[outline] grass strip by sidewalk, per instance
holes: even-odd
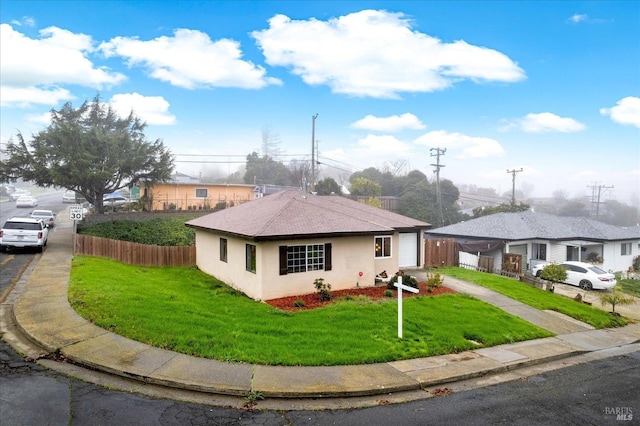
[[[516,280],[498,275],[456,267],[445,267],[437,269],[440,273],[448,276],[477,284],[492,290],[533,307],[542,310],[552,310],[569,316],[599,329],[623,326],[627,324],[626,320],[621,317],[614,316],[607,312],[570,299],[520,282]]]
[[[640,298],[640,280],[636,279],[619,279],[618,284],[624,293],[635,296],[635,297]]]
[[[474,298],[462,294],[411,298],[404,302],[403,340],[397,337],[397,304],[393,299],[379,302],[343,301],[321,309],[286,313],[263,303],[256,302],[195,268],[155,268],[127,265],[106,259],[82,256],[73,259],[68,301],[79,314],[99,326],[129,338],[151,345],[196,356],[221,360],[274,365],[336,365],[372,363],[431,356],[550,336],[549,332]],[[313,282],[310,278],[309,292],[313,292]]]

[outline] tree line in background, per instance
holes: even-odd
[[[7,143],[0,166],[0,182],[15,182],[18,178],[45,187],[61,187],[75,190],[93,204],[98,214],[103,212],[103,195],[143,181],[151,183],[169,181],[174,168],[174,157],[160,140],[148,141],[144,133],[146,125],[132,113],[126,118],[119,117],[109,104],[102,102],[97,94],[92,102],[85,102],[76,110],[68,102],[59,110],[51,110],[51,124],[27,141],[19,131],[16,138]],[[311,185],[311,163],[304,160],[290,160],[287,165],[274,159],[281,154],[279,136],[266,126],[262,130],[262,153],[253,152],[246,156],[245,169],[220,178],[203,176],[203,182],[226,183],[264,184],[305,188],[320,195],[341,194],[348,185],[349,196],[381,208],[383,198],[394,198],[397,213],[430,223],[435,227],[456,223],[467,219],[503,212],[516,212],[531,209],[533,202],[520,193],[515,193],[517,199],[527,201],[511,202],[511,194],[498,195],[493,189],[464,186],[466,191],[485,197],[485,203],[467,203],[462,211],[460,192],[451,180],[429,181],[426,175],[418,170],[407,171],[406,163],[397,161],[386,164],[382,170],[372,167],[350,174],[342,174],[340,183],[328,176]],[[548,204],[535,202],[535,210],[563,216],[593,217],[593,204],[584,198],[570,199],[559,190]],[[618,226],[636,225],[640,220],[638,208],[611,200],[604,205],[597,219]],[[487,199],[495,200],[488,204]]]

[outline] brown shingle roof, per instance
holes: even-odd
[[[338,196],[321,196],[307,195],[305,198],[300,190],[291,190],[281,192],[188,221],[187,226],[247,237],[257,240],[270,240],[284,238],[306,238],[319,235],[348,236],[346,235],[388,234],[398,230],[415,230],[429,228],[430,224],[342,197]]]

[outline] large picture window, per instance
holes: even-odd
[[[382,236],[378,237],[375,237],[375,258],[382,258],[391,257],[391,236]]]
[[[220,260],[224,262],[227,262],[227,245],[228,243],[226,238],[220,238]]]
[[[253,273],[256,273],[256,246],[251,244],[246,244],[246,270]]]
[[[322,270],[328,271],[331,270],[331,243],[321,244],[315,244],[288,246],[280,246],[280,275],[285,275],[289,273],[295,273]]]

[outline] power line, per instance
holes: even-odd
[[[241,157],[246,159],[247,155],[243,154],[174,154],[175,156],[186,157],[192,156],[199,157],[221,157],[225,158],[232,157]],[[309,154],[279,154],[269,158],[288,157],[305,157]]]
[[[317,164],[321,165],[325,165],[325,166],[333,168],[337,170],[339,170],[346,173],[352,173],[351,171],[340,168],[336,166],[335,166],[325,163],[318,161]]]
[[[323,159],[337,163],[341,164],[348,167],[353,170],[357,171],[361,171],[365,169],[364,168],[347,163],[346,162],[333,159],[323,156],[322,157]]]

